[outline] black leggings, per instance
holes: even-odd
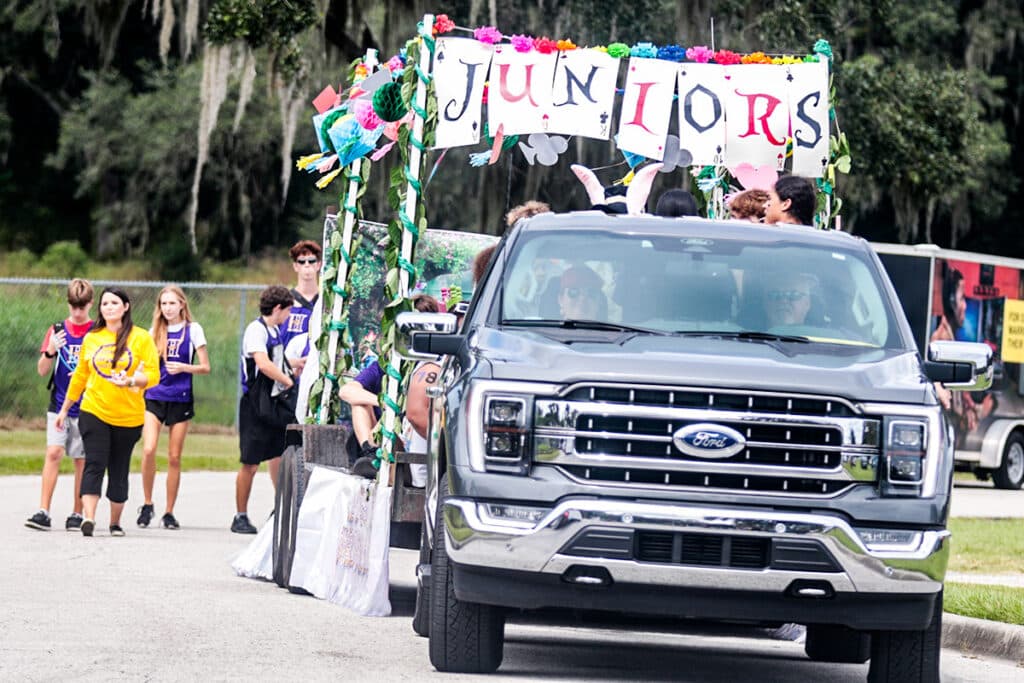
[[[85,452],[85,463],[80,492],[81,495],[101,495],[104,473],[108,472],[107,498],[113,503],[124,503],[128,497],[128,479],[131,457],[134,446],[141,436],[142,426],[130,427],[121,427],[109,425],[92,414],[82,411],[79,418],[79,425]]]

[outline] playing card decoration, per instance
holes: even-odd
[[[551,166],[557,163],[558,156],[566,151],[568,147],[568,141],[562,136],[551,136],[541,133],[534,133],[529,135],[526,142],[519,142],[519,147],[530,166],[538,163],[545,166]]]

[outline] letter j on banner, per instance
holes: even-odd
[[[446,148],[478,144],[480,139],[483,90],[494,49],[492,45],[467,38],[446,38],[437,39],[436,54],[433,70],[438,109],[435,148]]]

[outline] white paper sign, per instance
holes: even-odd
[[[620,116],[617,143],[619,148],[651,159],[662,160],[664,153],[664,145],[670,122],[679,63],[645,58],[631,58],[627,70],[627,77]]]
[[[619,60],[602,51],[590,49],[579,49],[560,53],[556,63],[553,88],[553,101],[547,124],[548,132],[582,136],[607,140],[610,136],[618,72]]]
[[[788,70],[792,78],[789,82],[789,112],[793,141],[792,173],[804,177],[822,177],[829,158],[829,114],[828,63],[824,61],[789,65]]]
[[[746,161],[754,166],[769,165],[781,170],[785,157],[785,149],[789,126],[789,114],[787,78],[786,70],[774,65],[747,65],[730,70],[725,100],[727,121],[726,165],[733,166]]]
[[[729,84],[727,67],[712,64],[686,63],[681,66],[678,77],[678,107],[680,148],[690,151],[693,166],[718,165],[723,164],[726,140],[726,125],[724,95]]]
[[[483,90],[493,52],[493,46],[473,39],[444,37],[437,40],[433,71],[438,108],[435,148],[445,148],[477,144],[480,140]]]
[[[555,64],[559,53],[544,54],[534,51],[523,53],[517,52],[510,44],[495,46],[488,91],[488,126],[492,136],[502,124],[506,135],[528,134],[534,132],[545,132],[545,117],[552,107],[552,88]]]

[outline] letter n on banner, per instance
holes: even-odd
[[[620,117],[617,144],[619,148],[651,159],[662,160],[664,156],[664,144],[667,136],[672,110],[672,103],[679,64],[670,61],[642,58],[630,58]]]
[[[480,140],[483,89],[486,81],[494,47],[473,39],[444,37],[437,40],[433,71],[438,110],[435,148],[446,148],[477,144]]]
[[[781,171],[785,160],[785,149],[789,126],[787,71],[784,65],[739,65],[729,71],[730,79],[726,95],[727,139],[725,164],[731,167],[744,162],[757,166],[769,165]]]
[[[692,164],[698,166],[723,164],[726,139],[725,96],[729,84],[727,68],[719,65],[694,63],[686,63],[681,66],[678,79],[679,93],[678,103],[680,147],[689,151],[692,156]]]
[[[551,110],[553,75],[558,53],[544,54],[534,51],[519,54],[510,44],[495,46],[488,89],[488,125],[492,134],[503,123],[505,135],[513,135],[546,132],[544,116]]]
[[[588,137],[607,140],[610,136],[612,117],[614,109],[619,60],[602,51],[591,49],[578,49],[559,53],[554,77],[553,94],[553,104],[548,124],[548,132]]]
[[[828,65],[827,59],[819,62],[788,65],[787,69],[792,78],[789,82],[789,114],[793,140],[792,172],[796,175],[807,177],[821,177],[828,162],[830,129],[829,112],[830,105],[829,98]]]

